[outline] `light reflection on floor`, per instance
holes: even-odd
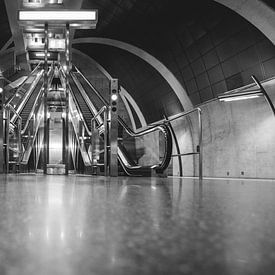
[[[20,176],[1,177],[0,190],[0,274],[120,274],[258,274],[272,274],[275,266],[275,213],[275,182],[217,181],[206,180],[201,184],[196,180],[189,179],[123,178],[113,179],[101,177],[47,176],[24,175]]]

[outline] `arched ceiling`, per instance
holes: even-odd
[[[214,0],[217,2],[229,8],[234,11],[260,30],[275,46],[275,36],[274,32],[275,26],[275,21],[274,10],[272,7],[273,4],[269,1],[253,0],[241,0],[243,1],[235,0]]]
[[[122,50],[112,47],[101,45],[90,45],[88,48],[86,44],[80,45],[77,48],[88,55],[97,57],[97,62],[105,68],[108,68],[108,72],[114,77],[119,79],[124,88],[131,93],[147,120],[151,122],[157,118],[163,118],[163,113],[169,116],[184,111],[176,95],[166,81],[150,66],[141,59],[134,55]]]
[[[111,38],[131,44],[144,50],[155,57],[167,67],[177,78],[185,89],[193,104],[196,105],[216,97],[220,93],[245,85],[252,82],[251,75],[255,75],[261,80],[271,77],[275,75],[275,47],[258,29],[232,10],[212,0],[176,0],[172,2],[167,0],[126,0],[83,0],[83,9],[94,8],[99,10],[99,22],[96,30],[82,30],[76,32],[75,38],[92,37],[102,37]],[[104,66],[106,70],[121,80],[123,84],[137,101],[144,105],[145,110],[155,97],[154,112],[150,116],[149,121],[160,119],[160,115],[164,110],[166,115],[170,115],[179,111],[178,105],[172,97],[170,88],[164,85],[161,79],[153,77],[149,74],[150,69],[144,69],[149,65],[138,61],[130,54],[111,47],[100,45],[83,45],[79,44],[73,46],[89,55]],[[174,101],[176,107],[170,111],[166,110],[167,98],[171,98],[170,103]]]
[[[0,51],[2,48],[11,37],[11,32],[9,24],[9,22],[6,10],[5,3],[4,1],[0,1],[0,25],[1,29],[0,44]]]
[[[82,9],[99,9],[99,21],[96,30],[80,30],[75,33],[75,38],[104,37],[128,43],[145,51],[157,59],[172,72],[185,90],[194,105],[199,104],[215,97],[220,93],[252,82],[250,75],[255,74],[260,80],[275,76],[275,47],[258,29],[235,12],[213,0],[161,0],[83,0]],[[129,53],[110,46],[95,44],[76,44],[74,47],[89,55],[99,63],[114,76],[119,78],[122,84],[147,113],[147,121],[161,120],[163,114],[172,115],[182,110],[182,106],[168,84],[163,79],[150,65]],[[5,8],[4,1],[0,1],[0,17],[1,31],[0,46],[5,44],[9,40],[11,33]],[[274,1],[263,0],[264,4],[274,7]],[[153,106],[150,111],[148,106]]]

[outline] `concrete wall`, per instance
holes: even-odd
[[[201,106],[203,117],[203,170],[204,176],[215,177],[233,177],[240,178],[244,177],[253,178],[275,178],[275,169],[273,169],[275,162],[275,118],[271,110],[262,96],[260,98],[227,103],[215,101]],[[197,120],[195,115],[191,115],[189,120],[178,121],[175,128],[180,144],[182,153],[194,149],[198,142]],[[198,157],[183,157],[184,176],[191,176],[198,175]],[[275,81],[271,81],[265,86],[274,103],[275,103],[275,96],[274,89]],[[173,159],[173,174],[178,176],[179,172],[177,159]]]
[[[15,57],[14,52],[9,52],[11,53],[5,54],[0,55],[0,71],[7,77],[9,76],[9,72],[7,71],[12,70],[13,72],[15,63]]]

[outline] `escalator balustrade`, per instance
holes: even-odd
[[[88,173],[99,172],[103,173],[107,171],[109,165],[108,150],[110,143],[108,131],[110,126],[108,121],[104,124],[103,112],[98,114],[99,110],[110,110],[110,106],[107,102],[80,71],[76,69],[67,76],[61,71],[60,77],[63,91],[57,99],[57,92],[54,88],[49,90],[47,102],[48,112],[57,111],[61,112],[64,111],[65,96],[64,89],[66,81],[66,76],[69,86],[69,114],[68,137],[70,153],[69,170],[73,170],[77,172]],[[43,147],[44,129],[44,120],[43,87],[44,85],[43,70],[39,65],[31,75],[34,83],[27,87],[25,82],[20,89],[21,93],[20,97],[15,95],[8,101],[8,106],[10,106],[9,155],[10,162],[27,166],[29,171],[30,165],[35,172],[41,158],[41,148]],[[160,124],[135,132],[125,123],[121,117],[118,117],[118,152],[119,174],[134,176],[150,176],[153,174],[163,174],[167,168],[171,159],[172,149],[172,139],[169,127],[165,124]],[[49,87],[54,74],[54,69],[50,68],[48,75]],[[94,121],[93,127],[90,123]]]
[[[41,150],[43,138],[41,133],[43,129],[43,117],[44,107],[42,103],[44,79],[43,74],[44,70],[37,66],[28,79],[32,79],[33,80],[32,84],[26,86],[26,83],[23,83],[23,87],[19,88],[21,92],[24,91],[19,97],[18,92],[7,102],[6,107],[9,111],[10,122],[9,127],[9,157],[8,161],[10,165],[9,169],[13,171],[15,170],[14,165],[18,166],[21,165],[25,166],[32,162],[32,170],[35,171],[35,161],[33,157],[35,147],[36,153],[36,159],[39,155],[41,153],[36,150]],[[49,83],[52,78],[52,68],[48,72]],[[24,88],[30,88],[27,90]],[[30,159],[31,154],[32,158]]]
[[[131,176],[151,176],[153,172],[157,174],[163,174],[170,162],[172,151],[172,138],[169,127],[164,124],[162,124],[151,127],[139,132],[132,131],[123,120],[119,117],[118,159],[120,166],[120,174],[125,174]],[[78,109],[79,115],[83,117],[83,123],[88,132],[91,131],[90,121],[96,113],[94,109],[98,110],[99,106],[106,106],[107,101],[97,95],[98,93],[81,73],[71,72],[70,82],[71,92]],[[99,133],[97,136],[99,137],[97,149],[99,156],[96,156],[98,166],[102,168],[104,161],[104,143],[102,126],[103,116],[96,120]],[[162,140],[156,148],[155,153],[149,152],[144,152],[149,150],[160,137],[162,136],[161,141]],[[88,156],[89,144],[84,148],[86,148]],[[161,153],[156,153],[156,151],[161,151]],[[147,158],[143,156],[147,153]],[[150,156],[148,160],[148,155]]]

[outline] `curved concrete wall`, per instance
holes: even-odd
[[[253,178],[275,178],[275,171],[274,167],[275,161],[275,118],[271,110],[262,96],[261,98],[227,103],[216,101],[201,106],[203,115],[203,157],[204,155],[203,168],[204,176],[211,177],[233,177],[240,178],[244,177]],[[192,149],[191,139],[194,143],[194,147],[197,143],[197,139],[198,133],[196,129],[197,119],[193,116],[190,118],[193,131],[191,136],[189,125],[186,121],[179,123],[178,128],[179,141],[182,149],[187,151]],[[184,166],[184,176],[190,176],[198,175],[198,164],[197,159],[187,158],[183,158]],[[275,92],[274,94],[275,81],[273,80],[263,86],[265,86],[274,103],[275,103]],[[177,160],[175,159],[173,164],[175,176],[179,173]]]

